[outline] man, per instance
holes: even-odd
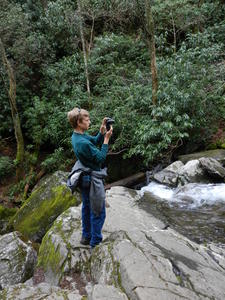
[[[72,111],[68,112],[68,120],[73,128],[72,141],[72,145],[77,158],[84,166],[96,171],[100,171],[101,167],[105,160],[108,150],[108,144],[113,130],[112,125],[109,131],[106,132],[106,116],[103,120],[99,131],[97,135],[93,137],[84,132],[88,129],[91,123],[88,111],[80,108],[74,108]],[[96,215],[91,208],[89,197],[90,185],[90,175],[86,175],[84,174],[81,179],[82,208],[82,236],[81,243],[85,245],[91,244],[90,245],[92,249],[102,241],[102,228],[106,217],[105,208],[105,200],[100,214]],[[101,144],[101,151],[96,146]]]

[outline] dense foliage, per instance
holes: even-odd
[[[69,164],[74,158],[70,140],[72,131],[65,114],[76,105],[90,110],[92,124],[90,134],[97,133],[103,116],[112,116],[115,120],[114,132],[111,142],[112,151],[124,150],[124,158],[139,154],[146,165],[159,157],[170,159],[175,149],[185,143],[194,143],[207,147],[213,134],[225,117],[225,88],[224,83],[225,75],[224,58],[225,48],[224,39],[225,25],[224,20],[225,6],[223,1],[215,0],[194,1],[190,0],[159,0],[151,1],[155,27],[156,52],[159,83],[156,106],[152,104],[150,57],[145,34],[144,1],[110,0],[81,1],[81,10],[85,40],[87,45],[88,68],[91,94],[87,93],[86,81],[76,1],[68,0],[44,1],[0,0],[0,34],[8,57],[16,75],[17,89],[17,103],[27,152],[47,150],[51,153],[42,163],[42,167],[50,171]],[[6,69],[0,64],[0,135],[2,139],[14,135],[13,126],[8,98],[8,79]],[[3,167],[10,162],[6,160],[1,163]]]

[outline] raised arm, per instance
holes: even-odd
[[[84,156],[91,161],[92,161],[98,164],[101,163],[103,163],[105,161],[108,150],[108,144],[102,144],[101,149],[100,151],[96,146],[92,144],[87,142],[87,143],[83,145],[83,147],[82,151]]]
[[[81,155],[85,158],[83,159],[88,159],[97,163],[98,164],[100,164],[104,162],[105,161],[108,150],[108,146],[109,140],[112,134],[113,129],[111,124],[111,129],[105,133],[104,138],[104,142],[101,147],[101,150],[98,149],[94,144],[87,141],[86,142],[81,144]]]
[[[104,134],[103,134],[99,131],[97,135],[95,136],[93,136],[87,135],[88,139],[95,145],[101,145],[103,143],[104,139]]]

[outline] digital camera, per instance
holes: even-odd
[[[110,129],[110,125],[116,122],[111,118],[107,118],[106,123],[106,130],[109,131]]]

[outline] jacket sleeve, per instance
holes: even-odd
[[[96,146],[95,146],[91,143],[84,143],[82,147],[83,147],[83,152],[87,158],[94,162],[98,164],[101,163],[102,163],[105,161],[108,150],[108,144],[102,144],[101,149],[100,151]]]
[[[97,135],[95,136],[93,136],[87,135],[88,140],[90,140],[94,145],[98,145],[100,144],[101,146],[104,140],[104,134],[103,134],[99,131]]]

